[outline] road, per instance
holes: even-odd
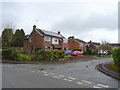
[[[60,64],[3,64],[2,67],[3,72],[2,73],[2,87],[5,88],[118,88],[118,83],[120,83],[118,80],[104,74],[96,69],[95,66],[100,63],[104,63],[107,62],[112,61],[112,58],[106,58],[104,59],[99,59],[87,61],[79,61],[77,60],[76,62]]]

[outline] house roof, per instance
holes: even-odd
[[[88,42],[88,44],[100,45],[100,43],[94,42]]]
[[[86,43],[86,42],[80,39],[73,39],[78,42]]]
[[[120,48],[120,43],[109,43],[110,45],[115,46],[119,46]]]
[[[62,38],[64,37],[62,35],[51,31],[47,31],[42,29],[36,29],[37,31],[45,35],[57,37]]]

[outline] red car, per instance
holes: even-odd
[[[82,52],[78,51],[74,51],[74,53],[73,51],[71,55],[74,56],[78,56],[82,55]]]

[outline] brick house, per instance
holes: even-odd
[[[86,42],[84,41],[76,38],[75,40],[74,36],[70,36],[68,39],[68,49],[70,50],[77,49],[81,49],[83,52],[84,48],[85,50]]]
[[[64,46],[63,39],[65,39],[65,37],[64,37],[59,33],[61,32],[56,33],[54,32],[48,31],[41,29],[36,28],[35,24],[33,27],[33,29],[30,35],[29,35],[24,39],[24,43],[23,52],[25,53],[29,53],[30,54],[34,52],[36,48],[41,48],[45,50],[61,50],[64,48],[63,44]]]

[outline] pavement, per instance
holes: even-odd
[[[70,63],[54,64],[3,64],[2,67],[2,87],[5,88],[119,88],[120,86],[118,85],[120,82],[120,81],[105,74],[96,69],[96,65],[98,64],[111,62],[112,60],[112,58],[101,58],[103,59],[98,59],[87,61],[79,61]]]

